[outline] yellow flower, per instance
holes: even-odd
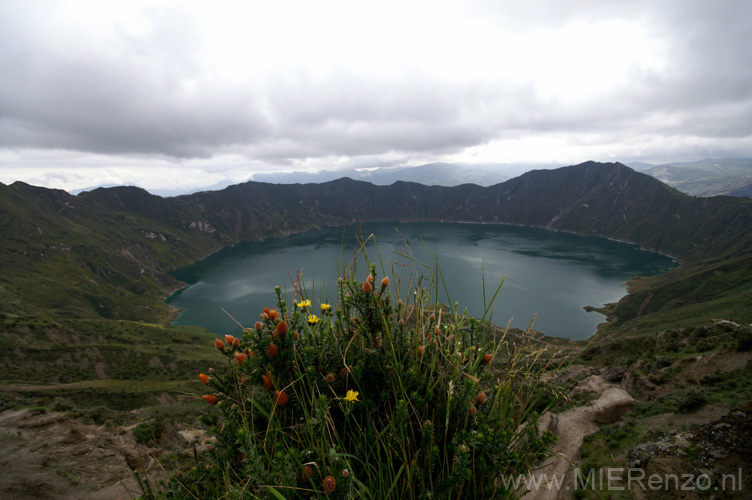
[[[321,302],[320,307],[322,314],[328,314],[331,310],[331,305],[327,303],[322,303]]]
[[[311,302],[309,299],[305,299],[300,302],[296,303],[296,306],[302,310],[304,312],[311,306]]]
[[[352,390],[348,390],[344,400],[346,400],[353,403],[359,400],[358,399],[359,392]]]
[[[312,314],[308,316],[308,324],[312,326],[318,323],[321,320],[315,315]]]

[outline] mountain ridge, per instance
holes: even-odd
[[[0,187],[0,218],[7,263],[0,273],[0,297],[5,315],[12,304],[29,313],[49,312],[154,321],[170,312],[160,298],[181,286],[166,272],[190,264],[221,248],[243,241],[275,237],[322,227],[371,220],[496,223],[525,225],[618,239],[673,256],[684,263],[723,258],[752,252],[752,200],[728,197],[694,198],[619,163],[585,163],[553,170],[534,170],[489,188],[467,183],[455,187],[431,186],[401,181],[385,187],[346,178],[319,184],[270,184],[251,181],[216,190],[164,199],[137,187],[100,188],[74,196],[65,192],[18,183]],[[28,284],[36,280],[45,284],[42,289]],[[63,294],[68,300],[55,299],[54,294]]]

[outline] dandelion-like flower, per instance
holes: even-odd
[[[321,303],[320,305],[321,313],[325,315],[331,313],[331,305],[327,303]]]
[[[348,390],[344,399],[352,403],[359,401],[358,399],[359,393],[358,391],[350,390]]]
[[[312,326],[316,325],[320,320],[316,315],[311,314],[311,315],[308,316],[308,324]]]
[[[308,299],[306,299],[296,303],[296,306],[304,312],[310,307],[311,307],[311,301]]]

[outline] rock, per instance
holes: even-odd
[[[621,386],[638,399],[643,400],[652,400],[655,394],[655,385],[644,377],[634,369],[629,369],[622,381]]]
[[[621,366],[616,366],[612,367],[608,367],[601,372],[601,376],[608,382],[615,383],[620,383],[624,378],[627,372],[627,367]]]
[[[619,420],[629,411],[634,407],[635,401],[629,393],[622,388],[612,387],[605,390],[597,400],[592,403],[591,420],[598,424],[605,424],[612,423]]]
[[[752,470],[752,449],[749,445],[752,441],[752,400],[732,410],[718,420],[699,427],[695,432],[669,433],[655,441],[641,444],[629,450],[627,457],[628,466],[633,469],[642,471],[646,478],[653,476],[665,478],[672,474],[702,479],[701,483],[692,483],[693,490],[681,491],[671,483],[669,488],[645,492],[651,494],[643,498],[669,499],[678,498],[696,499],[709,498],[738,499],[750,499],[749,486],[744,484],[744,480],[750,477]],[[704,488],[697,488],[698,484]]]

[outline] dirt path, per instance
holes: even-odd
[[[522,500],[562,500],[572,498],[574,486],[573,468],[572,464],[576,462],[584,437],[597,431],[602,425],[619,420],[634,404],[635,400],[623,389],[616,384],[607,382],[601,375],[593,375],[577,386],[576,391],[593,393],[599,396],[584,406],[573,408],[559,414],[546,413],[542,416],[539,427],[543,430],[550,431],[558,436],[558,442],[553,451],[554,455],[532,475],[538,487],[532,489],[524,496]]]

